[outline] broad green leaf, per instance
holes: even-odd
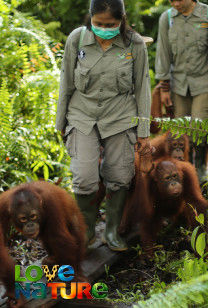
[[[199,226],[195,228],[192,234],[191,239],[191,245],[194,251],[195,249],[195,245],[196,235],[200,227],[201,226]]]
[[[196,243],[196,252],[201,256],[205,255],[204,254],[204,253],[206,246],[206,235],[205,233],[201,233],[197,238]]]
[[[43,167],[44,179],[47,181],[49,177],[49,169],[47,165],[45,163]]]
[[[204,225],[204,215],[202,214],[198,214],[200,215],[195,217],[195,218],[200,224]]]

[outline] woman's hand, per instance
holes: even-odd
[[[170,92],[166,92],[160,91],[161,98],[161,102],[167,107],[169,107],[173,105],[172,100],[171,102],[171,97]]]
[[[165,106],[165,107],[169,107],[173,105],[171,98],[170,91],[170,81],[168,80],[161,80],[159,84],[160,88],[160,95],[162,104],[166,105]]]
[[[152,145],[151,147],[149,139],[148,137],[142,138],[143,137],[138,137],[137,140],[137,146],[136,150],[143,155],[150,153],[152,153]]]
[[[147,173],[151,172],[151,171],[154,167],[154,165],[152,157],[152,153],[154,153],[155,149],[155,148],[151,146],[150,142],[148,137],[144,138],[138,137],[137,140],[136,150],[137,150],[139,157],[138,170],[139,168],[140,172]]]

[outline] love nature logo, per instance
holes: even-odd
[[[20,298],[21,294],[28,299],[30,298],[39,299],[43,299],[47,297],[47,292],[48,288],[51,288],[51,299],[57,299],[58,291],[60,292],[60,296],[64,299],[81,299],[85,298],[90,299],[102,299],[107,297],[108,293],[108,288],[106,284],[102,283],[95,283],[92,287],[90,283],[84,282],[72,282],[75,273],[73,267],[69,265],[63,265],[59,267],[59,265],[54,265],[50,273],[48,265],[42,265],[42,267],[35,265],[31,265],[26,268],[25,272],[25,276],[21,276],[21,265],[15,265],[15,298],[18,299]],[[57,272],[58,278],[63,282],[52,282],[56,275]],[[47,279],[47,283],[39,282],[37,281],[41,280],[44,275]],[[70,295],[68,291],[67,288],[70,288]]]

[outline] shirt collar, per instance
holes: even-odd
[[[96,43],[95,38],[95,37],[92,31],[89,31],[87,28],[83,38],[82,45],[83,46],[91,45]]]
[[[122,48],[125,48],[125,45],[122,38],[120,34],[116,36],[113,42],[113,44],[118,46]]]

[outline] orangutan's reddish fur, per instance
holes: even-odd
[[[184,159],[184,161],[189,161],[189,139],[187,135],[182,135],[179,139],[175,139],[171,134],[170,132],[166,132],[165,134],[158,136],[150,140],[151,145],[155,148],[155,151],[152,156],[153,156],[154,161],[155,160],[162,157],[171,157],[173,152],[173,151],[172,147],[173,143],[178,142],[179,144],[179,141],[183,143],[184,143],[183,153]],[[179,149],[179,146],[176,145],[176,148]]]
[[[41,219],[39,237],[48,253],[49,257],[52,257],[58,265],[68,264],[73,266],[78,277],[81,271],[80,267],[80,263],[83,258],[85,249],[85,232],[86,228],[83,217],[73,198],[63,189],[55,185],[42,181],[23,184],[4,192],[0,196],[0,279],[3,283],[6,289],[6,295],[14,299],[14,262],[9,255],[6,247],[7,243],[7,235],[10,230],[12,224],[10,212],[10,203],[13,198],[15,203],[15,193],[19,190],[38,195],[41,201],[40,206]],[[18,305],[13,307],[19,307]]]
[[[155,169],[148,174],[137,173],[134,186],[128,197],[122,220],[121,229],[122,233],[130,230],[128,229],[139,222],[140,228],[140,233],[142,245],[144,249],[152,247],[156,239],[158,231],[161,229],[163,217],[166,217],[175,222],[179,219],[179,216],[183,216],[186,220],[188,225],[192,227],[195,226],[196,222],[193,211],[188,203],[194,207],[198,213],[205,213],[208,208],[208,201],[203,198],[200,188],[198,179],[195,168],[188,162],[184,162],[173,159],[169,159],[165,164],[167,165],[167,174],[169,171],[169,166],[175,165],[177,169],[177,173],[181,182],[182,188],[180,195],[175,198],[172,197],[159,192],[159,188],[163,185],[160,181],[160,177],[157,170],[157,166],[162,162],[167,160],[163,158],[155,162]]]
[[[158,122],[154,121],[154,118],[160,118],[167,117],[174,118],[173,108],[172,106],[168,107],[164,106],[163,105],[161,101],[161,97],[160,93],[161,89],[161,85],[162,84],[158,83],[153,90],[152,95],[151,114],[151,115],[153,119],[150,126],[150,131],[153,135],[154,134],[158,133],[161,129]],[[164,115],[163,108],[165,112],[165,114]]]

